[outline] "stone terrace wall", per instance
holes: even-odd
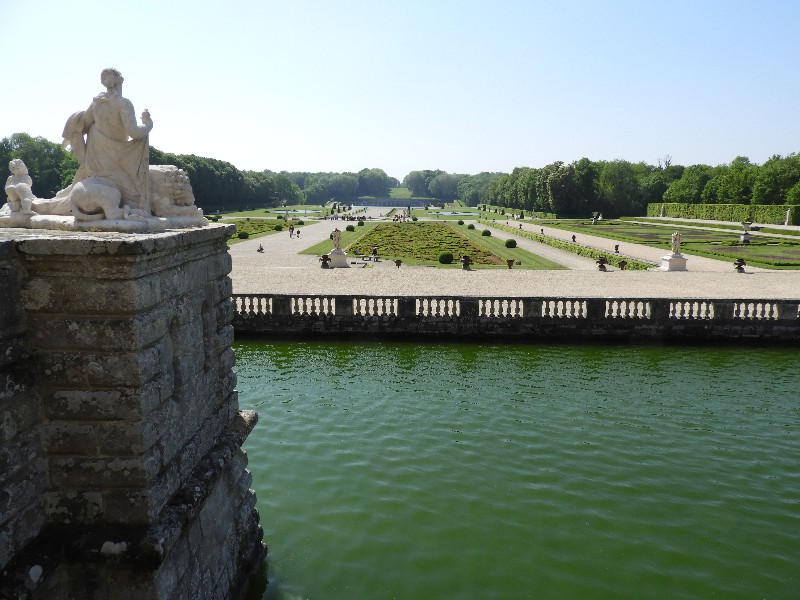
[[[0,567],[6,565],[14,554],[35,538],[43,527],[45,520],[42,504],[45,486],[44,456],[40,441],[40,428],[41,414],[39,398],[32,386],[31,373],[25,368],[30,358],[25,348],[23,312],[20,301],[21,268],[13,242],[0,242]]]
[[[3,456],[14,460],[18,483],[3,506],[3,534],[10,537],[9,552],[0,555],[0,579],[36,598],[236,598],[263,555],[262,535],[241,445],[255,423],[255,414],[239,412],[233,367],[230,261],[225,240],[229,226],[145,235],[101,234],[80,235],[51,232],[0,233],[6,238],[0,260],[5,293],[14,297],[0,315],[4,325],[0,339],[16,348],[2,366],[13,382],[0,401],[12,405],[13,430],[4,431]],[[27,443],[25,457],[13,453],[15,439]]]

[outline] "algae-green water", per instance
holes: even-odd
[[[794,348],[605,346],[290,342],[236,342],[240,406],[257,410],[261,419],[246,443],[268,554],[269,584],[262,598],[323,600],[436,599],[800,599],[800,355]]]

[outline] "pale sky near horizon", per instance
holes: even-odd
[[[0,139],[21,131],[59,143],[67,116],[86,107],[101,90],[99,71],[113,65],[125,76],[123,92],[139,113],[147,107],[155,123],[149,142],[161,151],[223,159],[243,170],[353,172],[376,167],[401,180],[411,170],[440,169],[451,173],[508,172],[519,166],[538,167],[557,161],[624,159],[652,164],[669,155],[674,164],[722,164],[744,155],[760,165],[772,155],[800,152],[800,121],[797,117],[800,3],[795,0],[732,1],[538,0],[407,0],[397,3],[380,0],[231,0],[227,3],[187,0],[119,2],[110,0],[0,0],[7,82],[0,114]]]

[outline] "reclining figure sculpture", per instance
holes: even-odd
[[[147,109],[141,113],[141,124],[137,123],[132,102],[122,96],[123,76],[115,69],[109,68],[102,71],[100,80],[107,90],[94,98],[89,107],[70,116],[63,131],[63,147],[69,147],[80,165],[71,185],[60,191],[51,199],[37,198],[32,192],[33,183],[21,159],[13,159],[9,165],[12,174],[4,187],[9,201],[0,211],[0,226],[113,231],[159,231],[167,228],[200,226],[208,224],[200,208],[194,205],[195,200],[186,172],[171,165],[149,167],[149,134],[154,124]]]

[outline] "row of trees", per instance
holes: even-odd
[[[619,160],[597,162],[584,158],[568,164],[559,161],[538,169],[524,167],[515,169],[512,173],[495,178],[489,183],[486,201],[491,204],[523,210],[548,212],[566,216],[571,215],[585,216],[593,212],[601,212],[607,216],[632,215],[643,215],[648,202],[661,202],[666,191],[673,182],[680,179],[685,168],[671,165],[668,159],[656,166]]]
[[[380,169],[364,169],[357,173],[277,173],[270,171],[241,171],[229,162],[193,155],[179,155],[163,152],[151,146],[149,160],[152,165],[174,165],[186,171],[190,179],[197,204],[207,212],[269,206],[289,205],[306,203],[323,204],[329,200],[352,201],[361,196],[389,196],[389,187],[397,187],[400,183]],[[20,158],[26,163],[34,183],[34,195],[48,199],[70,184],[79,166],[75,157],[61,146],[41,137],[33,137],[24,133],[17,133],[0,141],[0,165],[7,165],[12,158]]]
[[[760,166],[752,163],[747,157],[738,157],[729,164],[713,167],[698,165],[687,167],[679,180],[673,183],[664,193],[663,202],[674,202],[716,204],[746,204],[759,205],[800,204],[800,156],[793,153],[785,157],[775,155]]]
[[[323,204],[329,200],[344,201],[352,201],[359,197],[367,196],[380,197],[389,197],[389,187],[395,187],[399,186],[399,181],[390,177],[381,169],[363,169],[357,173],[307,173],[303,172],[287,174],[297,185],[304,195],[306,202],[310,204]]]
[[[785,157],[774,156],[762,165],[753,164],[745,157],[738,157],[729,164],[716,166],[694,165],[687,167],[672,165],[670,157],[659,160],[657,165],[624,161],[592,161],[586,158],[567,164],[559,161],[541,168],[519,167],[508,173],[453,174],[438,170],[411,171],[402,181],[412,195],[444,201],[460,200],[470,206],[486,203],[520,210],[548,212],[566,216],[583,216],[596,211],[608,216],[644,215],[648,203],[765,204],[800,204],[800,156],[792,154]],[[150,147],[150,164],[174,164],[188,173],[198,205],[207,212],[288,204],[323,204],[331,200],[349,202],[363,196],[388,197],[389,189],[401,183],[380,169],[363,169],[357,173],[330,173],[241,171],[226,161],[192,155],[174,155]],[[78,166],[76,159],[59,145],[42,138],[19,133],[0,140],[0,165],[7,165],[11,158],[23,158],[34,181],[34,194],[48,198],[71,183]]]
[[[611,216],[644,214],[649,203],[690,203],[763,205],[800,204],[800,156],[792,154],[785,157],[774,156],[760,166],[752,163],[745,157],[738,157],[729,164],[716,166],[694,165],[687,167],[672,165],[670,156],[658,161],[657,165],[624,161],[592,161],[586,158],[567,164],[559,161],[541,168],[520,167],[509,173],[482,173],[478,175],[458,175],[429,170],[410,172],[403,181],[413,194],[445,201],[458,199],[471,206],[484,203],[521,210],[548,212],[566,216],[582,216],[596,211]]]

